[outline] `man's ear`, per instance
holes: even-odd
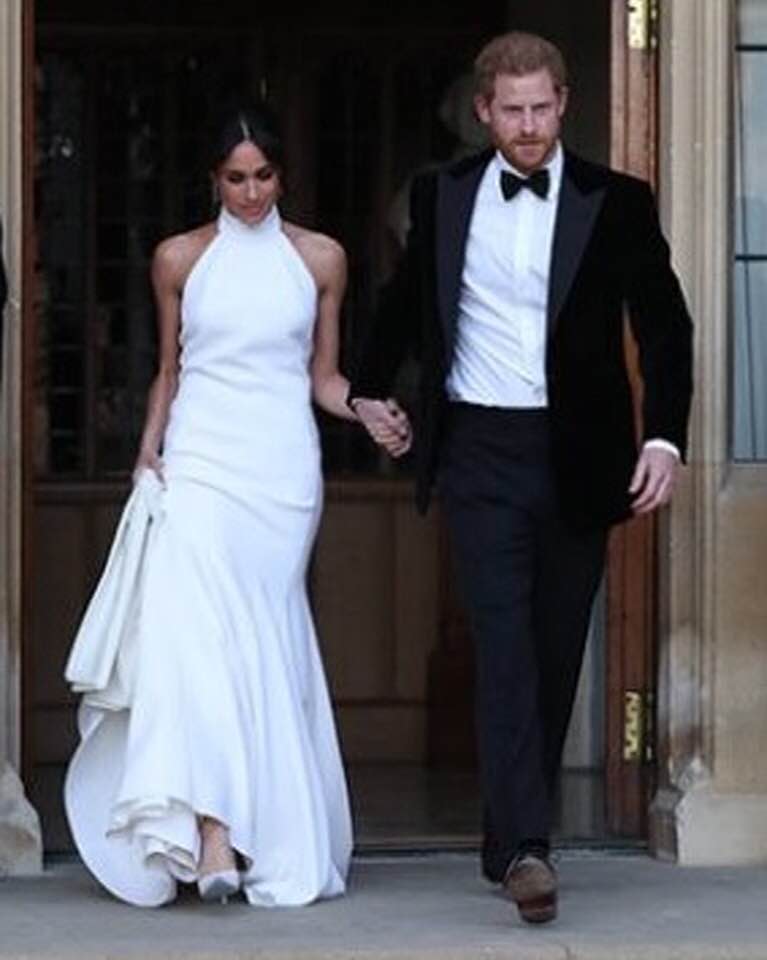
[[[486,125],[490,124],[490,115],[489,102],[484,94],[479,93],[474,96],[474,107],[476,115],[480,122]]]
[[[558,114],[560,118],[564,115],[569,101],[569,87],[567,86],[560,87],[558,92],[559,98]]]

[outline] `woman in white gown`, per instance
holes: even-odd
[[[211,174],[222,204],[217,221],[160,243],[151,265],[159,322],[159,370],[151,390],[132,494],[105,570],[71,654],[66,676],[83,695],[79,718],[82,739],[69,767],[64,799],[73,835],[84,862],[110,892],[135,905],[158,905],[174,899],[177,881],[196,882],[203,898],[222,898],[240,888],[251,905],[297,905],[344,892],[352,841],[347,794],[331,710],[305,590],[305,573],[323,502],[319,442],[311,402],[340,417],[353,418],[345,403],[348,385],[337,369],[339,312],[346,280],[344,251],[333,240],[282,221],[276,205],[281,191],[282,163],[279,139],[268,113],[252,109],[236,113],[223,125]],[[94,658],[103,660],[109,632],[119,635],[100,680],[92,677]],[[379,436],[395,454],[408,445],[404,435]],[[141,516],[147,516],[145,536],[129,539]],[[117,592],[123,606],[104,608],[104,596]],[[116,629],[114,610],[124,610]]]

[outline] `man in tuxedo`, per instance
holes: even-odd
[[[511,33],[491,40],[475,61],[476,109],[491,138],[494,149],[418,178],[411,193],[411,228],[403,260],[386,290],[349,392],[349,403],[375,439],[397,456],[410,445],[408,417],[387,397],[398,366],[411,345],[420,359],[419,414],[416,433],[417,503],[424,510],[436,480],[477,653],[477,723],[485,816],[482,861],[485,876],[505,887],[526,922],[545,922],[557,915],[556,875],[549,858],[551,808],[595,593],[603,572],[608,525],[658,508],[670,499],[679,462],[684,456],[691,391],[691,323],[647,183],[579,159],[561,146],[560,126],[568,98],[566,67],[558,49],[535,34]],[[642,437],[638,447],[632,398],[624,355],[624,308],[638,345],[643,382]]]

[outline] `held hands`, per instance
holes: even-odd
[[[412,442],[412,430],[407,414],[392,397],[385,401],[362,398],[356,398],[353,403],[354,412],[376,444],[383,448],[394,458],[399,458],[410,449]]]
[[[679,462],[679,458],[669,450],[659,447],[645,446],[640,453],[629,490],[633,497],[632,508],[635,515],[646,514],[669,502],[673,493]]]

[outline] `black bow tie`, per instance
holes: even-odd
[[[501,170],[500,185],[503,196],[506,201],[511,199],[525,186],[543,200],[547,197],[550,186],[550,175],[547,167],[534,171],[528,178],[522,178],[507,170]]]

